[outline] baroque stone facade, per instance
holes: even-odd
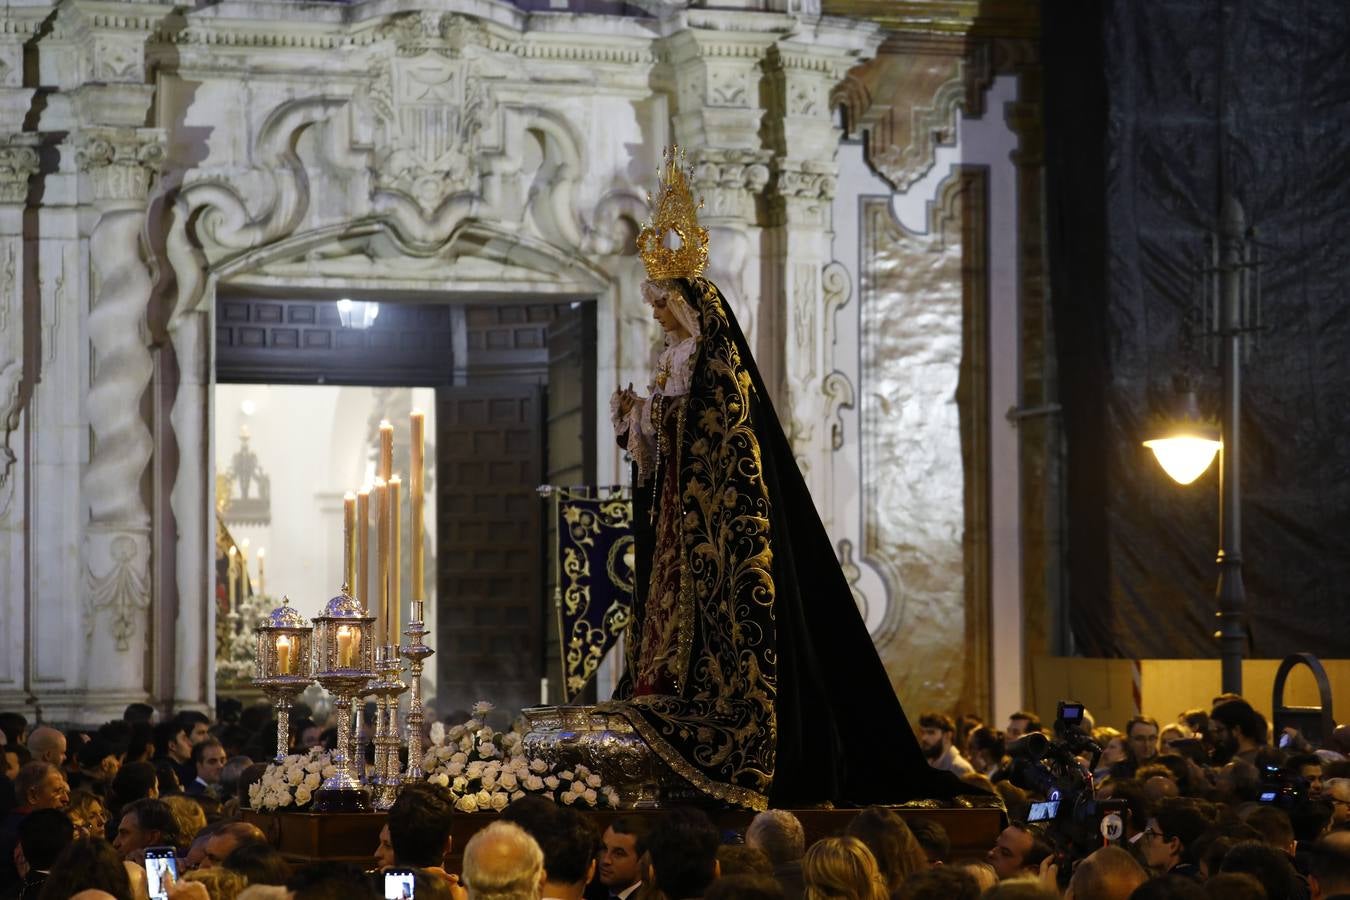
[[[725,289],[746,329],[802,466],[874,626],[901,598],[866,557],[879,551],[862,533],[863,480],[879,474],[839,463],[858,448],[860,393],[858,232],[839,240],[839,86],[882,45],[882,28],[864,18],[824,15],[813,0],[575,4],[581,11],[501,0],[365,0],[349,3],[236,1],[190,8],[119,0],[68,0],[7,5],[0,34],[0,540],[0,708],[34,708],[55,721],[102,721],[136,699],[187,709],[212,702],[211,348],[215,297],[223,287],[408,294],[426,300],[515,295],[596,298],[600,404],[614,385],[644,380],[655,330],[636,292],[643,272],[631,246],[665,144],[687,146],[712,236],[712,276]],[[897,192],[942,142],[954,105],[917,122],[913,148],[872,157]],[[614,446],[600,441],[600,480],[619,480],[623,468]]]

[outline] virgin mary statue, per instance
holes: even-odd
[[[646,397],[629,388],[615,393],[610,408],[619,442],[633,459],[636,586],[624,674],[611,707],[622,714],[670,768],[711,798],[752,808],[893,803],[974,792],[951,775],[928,767],[865,626],[740,328],[721,291],[702,275],[708,257],[708,231],[700,225],[682,156],[669,149],[651,222],[637,238],[649,279],[641,289],[667,340]]]

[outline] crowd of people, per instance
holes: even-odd
[[[213,723],[202,713],[186,713],[157,724],[151,707],[134,703],[122,719],[90,731],[63,731],[0,712],[0,899],[224,900],[402,898],[476,900],[976,900],[1225,898],[1279,900],[1350,898],[1350,726],[1337,729],[1320,748],[1288,729],[1272,741],[1266,720],[1240,697],[1224,696],[1209,710],[1188,711],[1166,726],[1140,715],[1120,730],[1083,724],[1102,752],[1079,743],[1076,778],[1052,783],[1024,776],[1044,751],[1043,726],[1032,713],[1016,713],[1001,731],[971,716],[921,715],[919,740],[932,766],[955,772],[977,791],[999,794],[1010,821],[981,859],[958,858],[943,827],[921,814],[877,807],[857,811],[839,834],[811,839],[793,812],[772,809],[756,815],[743,832],[720,830],[706,812],[695,809],[620,815],[599,831],[592,817],[534,796],[520,799],[460,848],[453,847],[454,797],[433,783],[406,786],[390,811],[369,865],[290,866],[259,829],[239,818],[248,786],[260,777],[276,734],[265,708],[238,710]],[[332,739],[300,710],[292,730],[297,751]],[[1108,839],[1093,835],[1104,815],[1118,820]],[[164,876],[155,861],[171,856],[174,874]],[[1044,800],[1062,801],[1048,817]]]

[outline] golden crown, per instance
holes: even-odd
[[[702,200],[695,201],[689,186],[690,173],[685,164],[684,154],[679,146],[667,147],[657,195],[648,199],[653,211],[652,218],[637,236],[637,246],[650,280],[663,280],[683,277],[690,278],[700,275],[706,266],[708,258],[708,230],[699,224],[697,214],[702,205]],[[668,246],[667,239],[672,232],[679,240],[676,246]]]

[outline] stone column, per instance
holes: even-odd
[[[120,709],[128,700],[145,698],[145,658],[149,644],[151,591],[150,554],[150,516],[140,485],[153,451],[153,440],[141,413],[141,402],[153,374],[153,362],[146,345],[146,313],[153,282],[140,250],[149,186],[164,156],[164,135],[159,129],[116,127],[84,128],[76,139],[76,159],[99,217],[88,242],[95,285],[87,325],[93,356],[86,406],[94,447],[81,485],[89,513],[84,545],[85,578],[83,618],[87,641],[87,714]],[[144,103],[148,108],[150,88],[144,88]]]
[[[822,276],[833,257],[831,207],[837,184],[836,155],[840,137],[829,103],[830,91],[852,65],[876,51],[876,29],[854,23],[827,24],[819,20],[776,43],[765,62],[768,109],[764,131],[774,155],[767,195],[762,278],[765,299],[756,347],[761,372],[774,395],[778,412],[800,467],[819,505],[830,502],[821,493],[829,456],[833,451],[829,418],[834,399],[825,379],[834,369],[834,347],[826,345],[825,335],[833,333],[827,318],[827,291]]]

